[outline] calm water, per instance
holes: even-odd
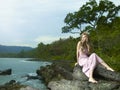
[[[40,66],[45,66],[52,63],[47,62],[37,61],[26,61],[30,59],[28,58],[0,58],[0,70],[4,70],[10,68],[12,69],[12,75],[1,76],[0,74],[0,85],[1,85],[11,80],[16,80],[17,82],[21,82],[21,84],[28,85],[29,85],[35,88],[39,88],[41,90],[46,90],[46,88],[44,84],[43,85],[42,81],[38,80],[27,80],[26,81],[27,77],[23,77],[28,74],[34,76],[36,75],[36,71],[39,67],[40,69]]]

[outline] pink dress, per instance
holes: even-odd
[[[86,76],[89,77],[89,74],[90,70],[94,70],[97,64],[102,62],[103,61],[96,53],[92,53],[89,57],[88,54],[88,50],[87,49],[83,51],[79,50],[79,57],[78,62],[81,67],[82,65],[82,69],[83,73],[85,73]]]

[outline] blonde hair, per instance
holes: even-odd
[[[89,36],[87,32],[84,32],[80,35],[83,36],[84,35]]]
[[[82,42],[80,40],[80,46],[79,46],[82,51],[85,51],[83,50],[87,49],[89,53],[91,50],[91,46],[89,38],[89,34],[87,32],[83,32],[81,35],[81,39],[83,35],[84,35],[88,37],[88,41]]]

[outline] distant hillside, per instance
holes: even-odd
[[[27,51],[29,51],[33,49],[34,48],[23,46],[10,46],[0,45],[0,53],[18,53],[22,51],[22,50]]]

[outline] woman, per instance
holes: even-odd
[[[75,65],[78,63],[82,68],[83,73],[85,73],[85,75],[89,78],[89,82],[96,83],[98,82],[93,78],[93,72],[97,64],[100,64],[104,66],[107,70],[114,71],[114,70],[107,65],[96,53],[90,53],[91,51],[91,49],[89,41],[88,34],[84,32],[81,37],[81,41],[78,42],[77,47],[77,53],[76,51],[77,55],[77,63]]]

